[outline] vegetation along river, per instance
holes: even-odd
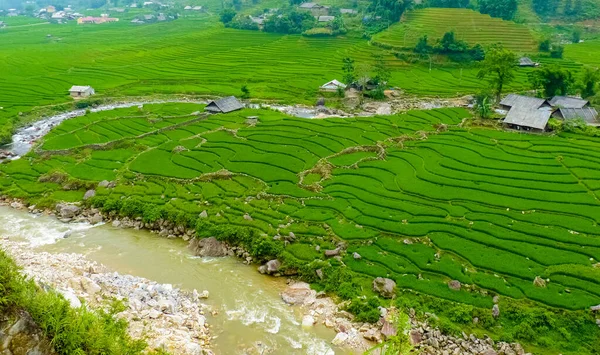
[[[207,314],[207,323],[211,326],[212,348],[216,354],[342,354],[347,352],[330,345],[335,333],[326,327],[318,325],[307,329],[301,326],[302,315],[299,309],[288,306],[281,301],[279,293],[285,286],[284,278],[274,278],[261,275],[253,267],[245,265],[235,258],[222,258],[202,259],[191,255],[183,241],[162,238],[148,232],[129,229],[118,229],[108,225],[92,226],[85,224],[64,224],[51,217],[34,215],[7,207],[0,206],[0,236],[11,241],[20,241],[28,243],[34,252],[75,253],[85,255],[88,260],[99,262],[113,271],[140,277],[188,290],[209,291],[209,299],[201,300],[219,312],[214,316]]]

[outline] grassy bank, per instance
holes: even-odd
[[[115,319],[115,315],[122,310],[122,305],[116,303],[110,306],[108,311],[100,310],[91,310],[84,306],[77,309],[71,308],[70,303],[57,293],[51,290],[43,290],[32,281],[24,278],[16,264],[4,251],[0,251],[0,313],[5,314],[21,309],[27,311],[51,342],[57,354],[72,355],[79,354],[83,355],[102,354],[127,355],[145,354],[146,345],[144,341],[131,339],[127,333],[127,321]]]
[[[63,122],[41,141],[38,152],[0,166],[0,194],[23,198],[34,204],[52,208],[57,201],[80,202],[87,188],[96,188],[96,197],[86,202],[105,211],[142,219],[146,224],[166,219],[197,230],[200,237],[211,236],[245,246],[258,261],[280,258],[287,273],[296,273],[316,287],[353,301],[351,308],[361,320],[378,320],[377,306],[391,302],[376,297],[370,286],[374,277],[389,277],[398,284],[398,306],[438,314],[440,327],[452,333],[466,328],[506,340],[523,341],[539,353],[592,354],[600,334],[588,307],[600,303],[599,247],[600,186],[595,172],[600,165],[600,140],[566,133],[557,136],[529,135],[479,128],[465,129],[456,125],[471,115],[463,109],[443,109],[365,118],[298,119],[270,110],[246,110],[200,119],[190,113],[203,109],[201,104],[163,104],[95,113]],[[501,298],[501,316],[497,319],[491,316],[494,295]],[[104,179],[118,182],[114,189],[95,187]],[[341,247],[340,258],[328,258],[323,251]],[[463,286],[457,291],[448,288],[449,280],[459,280]],[[537,278],[548,280],[543,288],[533,284]],[[247,120],[247,116],[259,116],[258,124]]]

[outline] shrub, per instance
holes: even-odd
[[[550,55],[552,58],[561,59],[563,58],[564,48],[563,46],[557,45],[555,46],[553,46],[551,52],[550,50]]]
[[[353,299],[347,309],[351,313],[355,314],[355,321],[360,322],[365,322],[374,323],[378,321],[380,317],[380,312],[379,308],[381,305],[379,298],[375,297],[371,297],[366,300],[358,298]]]
[[[539,50],[543,52],[549,52],[551,47],[551,43],[550,39],[543,39],[539,44]]]

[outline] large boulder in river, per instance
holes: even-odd
[[[281,294],[281,297],[284,302],[291,305],[309,305],[315,302],[316,298],[316,292],[310,288],[310,285],[304,282],[298,282],[288,286]]]
[[[382,297],[387,298],[392,298],[395,294],[396,283],[392,279],[377,277],[373,282],[373,290],[377,293],[379,293]]]
[[[81,209],[77,206],[72,204],[63,203],[61,203],[56,205],[56,211],[58,215],[62,218],[73,218],[79,214],[80,210]]]
[[[227,246],[223,243],[219,241],[214,237],[199,239],[194,239],[190,242],[189,247],[196,255],[204,257],[223,257],[228,255],[228,251]]]

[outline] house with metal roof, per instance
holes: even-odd
[[[299,9],[303,10],[307,10],[311,12],[314,17],[315,15],[315,17],[328,15],[329,10],[328,6],[319,5],[318,3],[308,2],[307,2],[300,4]]]
[[[533,61],[528,57],[521,57],[519,60],[519,66],[522,67],[535,67],[539,66],[539,63]]]
[[[348,15],[358,14],[358,11],[353,9],[341,8],[340,11],[341,14],[350,14]]]
[[[331,22],[335,20],[335,17],[333,16],[318,16],[318,22],[322,22],[326,23],[327,22]]]
[[[331,92],[335,92],[339,89],[346,89],[347,86],[343,83],[339,81],[334,79],[334,80],[328,82],[320,87],[321,92],[322,91]]]
[[[507,109],[508,113],[503,121],[503,125],[508,128],[527,131],[542,132],[547,131],[548,122],[551,117],[553,110],[551,105],[547,100],[538,98],[520,95],[510,94],[501,101],[500,105],[503,109]]]
[[[242,109],[244,107],[242,103],[233,96],[229,96],[218,100],[212,101],[205,107],[205,111],[213,113],[227,113]]]
[[[90,86],[72,86],[69,90],[70,96],[76,99],[85,98],[95,94],[95,90]]]
[[[549,100],[550,104],[554,107],[565,108],[573,108],[578,109],[590,106],[589,105],[589,101],[585,100],[581,98],[565,96],[555,96]]]
[[[579,119],[583,119],[586,123],[586,124],[591,126],[600,127],[600,122],[598,119],[598,113],[596,109],[592,107],[572,108],[564,108],[560,107],[553,115],[553,117],[559,119],[564,120]]]

